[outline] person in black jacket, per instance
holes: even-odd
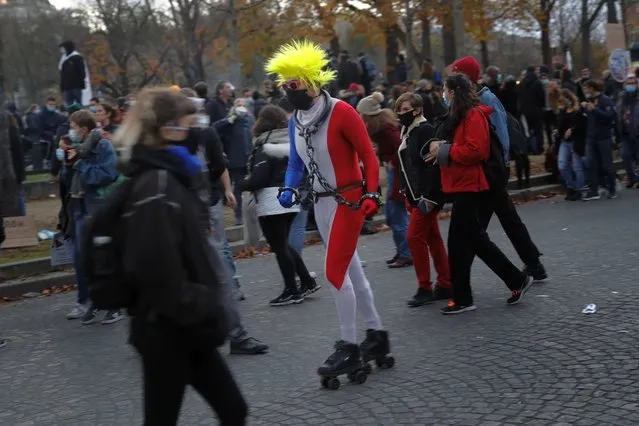
[[[519,91],[519,95],[521,111],[527,122],[529,130],[532,131],[534,139],[533,148],[534,154],[539,154],[543,153],[544,142],[543,127],[543,114],[546,102],[544,86],[535,73],[535,69],[531,66],[526,71],[525,76],[518,87]]]
[[[19,209],[20,216],[26,216],[26,207],[22,185],[26,178],[26,174],[24,156],[22,147],[21,128],[19,124],[19,118],[9,110],[6,111],[9,132],[10,152],[16,180],[18,187]]]
[[[305,297],[317,291],[320,287],[311,276],[300,254],[289,245],[288,238],[292,223],[300,209],[298,205],[288,208],[282,207],[277,199],[279,190],[284,184],[290,150],[290,141],[288,131],[288,121],[285,110],[275,105],[266,105],[261,111],[253,130],[255,136],[253,149],[247,165],[249,175],[238,183],[242,191],[249,191],[253,193],[257,215],[264,236],[275,254],[280,271],[285,282],[285,287],[282,293],[270,302],[271,307],[302,303]],[[299,276],[301,288],[297,287],[295,276]]]
[[[561,97],[559,101],[559,109],[558,126],[556,134],[557,138],[560,142],[558,156],[558,168],[567,189],[567,195],[565,199],[568,201],[577,201],[582,199],[582,191],[585,180],[583,160],[585,148],[585,117],[582,111],[576,94],[566,88],[561,91]]]
[[[233,105],[233,86],[227,81],[220,81],[216,87],[216,94],[206,106],[206,110],[210,118],[210,123],[212,124],[227,117]]]
[[[435,130],[423,116],[423,101],[421,96],[413,93],[405,93],[398,98],[395,104],[395,110],[402,125],[401,136],[402,142],[398,150],[400,163],[400,185],[406,197],[410,218],[407,234],[407,238],[418,280],[418,291],[408,303],[409,306],[415,307],[452,297],[451,280],[447,253],[439,229],[438,214],[445,203],[441,187],[439,166],[424,163],[423,157],[428,154],[429,144],[435,137]],[[430,254],[432,254],[434,265],[438,275],[436,292],[434,291],[430,271]]]
[[[65,107],[67,107],[75,103],[82,104],[82,92],[86,87],[86,66],[84,58],[76,51],[73,41],[64,41],[59,45],[62,55],[59,65],[60,77],[60,88],[63,95]]]
[[[208,213],[196,189],[203,165],[197,156],[192,155],[185,145],[191,128],[195,123],[196,105],[183,95],[166,89],[142,91],[127,120],[113,138],[121,154],[122,168],[133,181],[127,203],[125,249],[123,255],[125,272],[136,289],[136,303],[131,310],[130,342],[142,357],[144,389],[145,425],[177,425],[186,386],[190,384],[216,412],[222,425],[245,425],[247,406],[224,360],[216,348],[224,343],[227,333],[224,303],[217,265],[221,263],[215,251],[211,249],[202,230],[202,223],[208,223]]]
[[[196,128],[192,128],[186,141],[186,145],[192,155],[198,156],[203,163],[208,165],[203,171],[200,183],[200,191],[203,195],[203,199],[208,207],[208,223],[206,227],[209,244],[218,252],[219,258],[225,260],[217,267],[225,298],[229,326],[230,354],[262,354],[268,352],[268,346],[249,335],[242,322],[238,300],[245,300],[236,273],[236,268],[225,232],[223,198],[230,207],[234,207],[236,203],[231,184],[221,141],[215,129],[209,126],[208,116],[204,110],[205,102],[202,98],[198,98],[193,90],[186,88],[181,88],[182,94],[189,97],[198,106],[198,113],[196,117]]]

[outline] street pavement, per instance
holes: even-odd
[[[392,254],[391,234],[386,232],[360,239],[360,256],[367,261],[366,273],[371,280],[384,326],[389,330],[397,367],[390,370],[375,370],[364,385],[345,384],[337,391],[322,390],[315,372],[318,365],[328,356],[339,333],[333,301],[322,272],[323,250],[321,246],[305,248],[304,256],[311,270],[319,272],[324,288],[300,306],[270,308],[267,302],[281,290],[282,284],[273,255],[238,262],[247,301],[242,302],[243,318],[254,335],[272,346],[271,353],[261,356],[226,356],[250,406],[250,425],[572,425],[639,425],[639,362],[637,358],[639,311],[639,191],[624,191],[620,199],[570,203],[554,198],[520,206],[519,211],[544,255],[543,260],[553,281],[535,285],[520,305],[506,306],[507,288],[478,260],[473,267],[473,286],[477,311],[448,318],[438,312],[445,302],[412,310],[404,304],[416,288],[413,269],[387,270],[384,260]],[[139,358],[126,343],[128,320],[112,326],[86,326],[63,318],[75,297],[68,294],[0,306],[0,335],[9,339],[9,345],[0,351],[0,425],[109,425],[141,425],[141,391]],[[187,391],[180,425],[215,425],[213,413],[192,390]],[[492,238],[515,260],[515,254],[495,218],[488,229]],[[590,316],[580,313],[588,303],[596,303],[598,311]],[[449,222],[441,221],[444,235]]]

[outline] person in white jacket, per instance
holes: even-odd
[[[277,105],[267,105],[261,109],[253,130],[254,144],[247,166],[249,175],[239,183],[241,190],[252,192],[255,200],[257,214],[263,234],[275,255],[285,283],[284,292],[270,302],[271,307],[302,303],[305,297],[317,291],[320,287],[310,274],[300,254],[289,245],[288,238],[291,226],[299,210],[299,204],[289,208],[282,207],[277,199],[279,188],[283,186],[290,152],[290,143],[288,131],[288,119],[285,111]],[[296,275],[300,280],[300,289],[296,283]]]

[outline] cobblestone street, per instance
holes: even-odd
[[[271,353],[261,356],[226,356],[250,406],[250,425],[526,425],[639,425],[639,288],[639,190],[624,191],[618,200],[570,203],[554,198],[520,206],[519,210],[541,252],[552,281],[534,286],[520,305],[506,306],[507,288],[478,260],[473,267],[473,286],[477,311],[447,318],[438,313],[444,303],[413,309],[406,307],[406,300],[416,291],[414,269],[387,270],[384,260],[393,254],[390,232],[360,238],[360,257],[368,263],[365,270],[373,286],[384,326],[389,330],[396,368],[374,371],[364,385],[345,384],[337,391],[322,390],[315,369],[329,354],[340,332],[328,284],[323,278],[323,247],[308,247],[303,254],[311,270],[316,271],[324,288],[300,306],[270,308],[267,302],[281,290],[282,281],[272,255],[237,262],[247,300],[241,303],[245,322],[254,336],[271,345]],[[0,425],[123,426],[141,424],[142,412],[139,358],[126,343],[128,320],[112,326],[85,326],[64,318],[76,295],[67,294],[0,306],[0,335],[10,342],[0,353]],[[212,425],[213,414],[198,396],[189,389],[182,412],[181,425]],[[495,218],[488,232],[517,264],[521,264]],[[591,316],[580,312],[589,303],[597,304],[599,311]],[[440,225],[446,235],[447,220]]]

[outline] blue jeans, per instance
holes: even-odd
[[[639,139],[632,141],[624,137],[621,144],[621,155],[624,167],[626,171],[629,184],[639,182],[639,177],[636,172],[635,168],[639,159]]]
[[[562,141],[559,148],[558,159],[558,168],[568,190],[580,191],[584,187],[585,177],[583,162],[581,156],[573,152],[572,147],[572,142],[568,141]]]
[[[392,191],[396,171],[386,168],[387,180],[387,198],[384,208],[387,225],[391,228],[397,256],[408,259],[412,257],[408,245],[406,236],[409,222],[407,211],[404,203],[388,199]]]
[[[72,89],[63,91],[63,97],[64,103],[67,108],[75,103],[82,105],[82,93],[83,89]]]
[[[611,194],[615,194],[616,176],[613,163],[613,147],[611,138],[603,140],[586,140],[586,155],[588,166],[588,178],[591,186],[590,191],[595,192],[600,184],[604,186]]]
[[[297,253],[301,255],[304,246],[306,229],[308,218],[309,213],[307,210],[301,209],[294,219],[291,225],[288,238],[288,242],[289,246],[293,248]],[[306,191],[301,191],[300,194],[301,199],[304,199],[306,196]]]
[[[86,214],[82,209],[74,211],[75,230],[75,234],[73,238],[74,249],[73,258],[73,263],[76,277],[77,289],[77,304],[87,304],[89,300],[89,289],[84,274],[82,263],[82,254],[81,245],[83,225],[84,225]]]
[[[229,326],[229,338],[234,341],[239,342],[244,340],[248,337],[248,333],[242,324],[239,309],[239,305],[235,291],[235,286],[234,277],[236,273],[236,268],[228,242],[225,234],[224,223],[224,207],[222,201],[220,201],[209,208],[209,216],[211,232],[209,236],[208,241],[213,250],[211,252],[211,259],[214,267],[218,273],[220,280],[228,318]]]

